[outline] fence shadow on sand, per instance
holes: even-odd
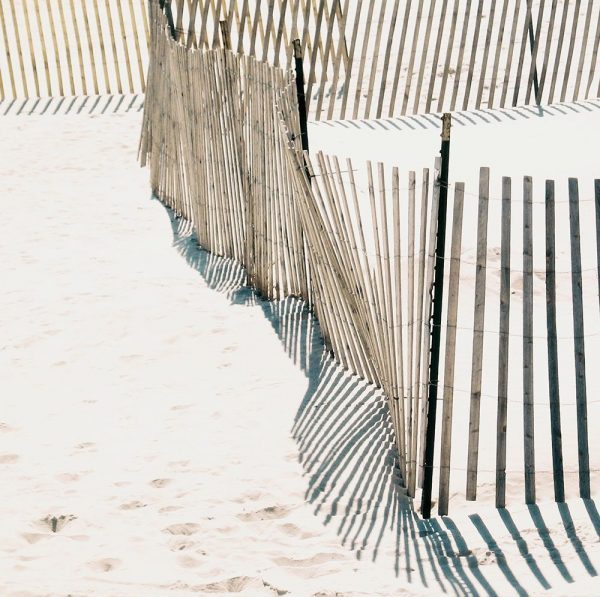
[[[554,583],[546,572],[549,568],[567,583],[581,578],[582,569],[591,577],[597,575],[600,564],[594,565],[574,524],[567,504],[558,505],[564,528],[564,542],[554,541],[539,508],[530,506],[526,542],[509,510],[496,510],[495,525],[477,515],[455,519],[448,517],[421,520],[398,482],[399,473],[388,412],[380,392],[342,369],[323,346],[318,323],[299,300],[266,301],[245,285],[245,271],[236,261],[219,257],[199,247],[190,224],[165,206],[172,227],[173,246],[210,288],[226,295],[233,304],[259,306],[276,333],[288,355],[307,377],[309,385],[297,411],[291,432],[297,444],[307,483],[305,500],[325,525],[334,526],[342,544],[356,553],[356,558],[389,561],[400,581],[419,581],[436,593],[463,595],[500,595],[499,580],[520,595],[551,589]],[[593,500],[585,500],[583,504],[591,523],[590,528],[600,539],[600,517]],[[571,560],[560,550],[573,549],[579,558],[576,573]],[[531,549],[531,533],[538,535],[537,549]],[[491,556],[498,566],[489,566]]]

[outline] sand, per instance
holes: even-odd
[[[374,595],[507,594],[599,595],[600,520],[594,501],[571,500],[561,507],[548,501],[530,509],[516,502],[506,511],[453,498],[450,517],[421,522],[398,487],[385,409],[378,393],[342,371],[324,354],[316,322],[295,302],[267,303],[239,285],[243,275],[235,265],[198,250],[187,226],[150,197],[147,175],[135,162],[141,115],[128,99],[117,109],[48,110],[43,116],[9,115],[0,119],[4,216],[0,226],[2,408],[0,414],[0,594],[4,596],[79,595],[133,596],[213,594],[328,596]]]

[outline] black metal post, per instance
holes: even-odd
[[[231,43],[229,27],[227,20],[222,20],[219,22],[221,34],[223,47],[223,48],[227,50],[231,50]]]
[[[166,16],[171,35],[174,40],[177,40],[177,33],[173,17],[171,6],[171,0],[161,0],[160,6],[163,10]]]
[[[302,49],[300,39],[293,40],[294,55],[295,61],[296,83],[301,134],[302,150],[308,152],[309,150],[307,120],[307,116],[304,73]]]
[[[530,46],[532,55],[532,59],[534,59],[533,55],[535,42],[534,32],[533,25],[533,19],[530,17],[528,29]],[[534,68],[534,78],[533,82],[535,95],[536,99],[536,104],[540,104],[539,89],[539,81],[538,79],[537,64]]]
[[[442,118],[441,171],[438,179],[439,189],[439,196],[436,241],[433,295],[433,305],[430,357],[428,393],[428,402],[424,462],[424,470],[421,507],[422,518],[431,518],[431,506],[436,418],[439,372],[443,291],[446,233],[447,198],[448,194],[450,144],[451,117],[450,113],[445,113]]]

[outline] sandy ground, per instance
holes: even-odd
[[[127,100],[116,109],[48,110],[44,116],[7,115],[0,120],[3,217],[0,226],[2,408],[0,414],[0,594],[10,596],[218,594],[323,596],[440,594],[599,595],[600,518],[594,501],[516,507],[500,512],[477,504],[453,506],[451,517],[420,522],[396,484],[387,417],[378,393],[339,370],[323,353],[317,326],[296,302],[265,303],[240,286],[240,269],[196,248],[188,228],[149,196],[147,172],[137,167],[135,158],[141,115]]]

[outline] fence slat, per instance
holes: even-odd
[[[581,263],[579,202],[579,191],[577,178],[569,178],[569,211],[571,246],[571,268],[573,311],[576,404],[577,420],[579,479],[579,493],[581,498],[590,499],[590,493],[589,440],[588,442],[586,372],[584,328]]]
[[[523,396],[524,444],[525,500],[528,505],[536,502],[535,468],[534,420],[533,331],[533,242],[532,219],[532,178],[526,175],[523,182],[523,321]]]
[[[556,304],[556,278],[555,263],[556,259],[555,238],[555,194],[554,181],[546,181],[545,217],[546,227],[546,294],[547,316],[547,342],[550,416],[553,468],[553,477],[555,501],[564,502],[564,482],[560,401],[559,371],[558,360]]]
[[[504,508],[506,504],[506,473],[507,417],[508,381],[509,357],[510,292],[511,238],[511,179],[503,176],[502,183],[501,247],[500,299],[498,378],[497,434],[496,447],[496,508]]]
[[[486,289],[488,212],[489,202],[489,168],[480,168],[477,238],[477,247],[473,333],[470,403],[469,432],[466,494],[468,500],[476,500],[479,445],[480,408],[482,376]]]
[[[444,377],[442,425],[441,444],[440,469],[438,515],[448,515],[450,473],[452,430],[454,378],[457,316],[458,308],[461,254],[462,224],[463,215],[464,183],[456,183],[453,216],[448,298]]]
[[[508,4],[509,0],[504,0],[497,36],[495,53],[488,99],[488,106],[491,107],[494,105],[494,100],[497,83],[499,65],[503,39],[505,30],[506,18],[508,10]]]

